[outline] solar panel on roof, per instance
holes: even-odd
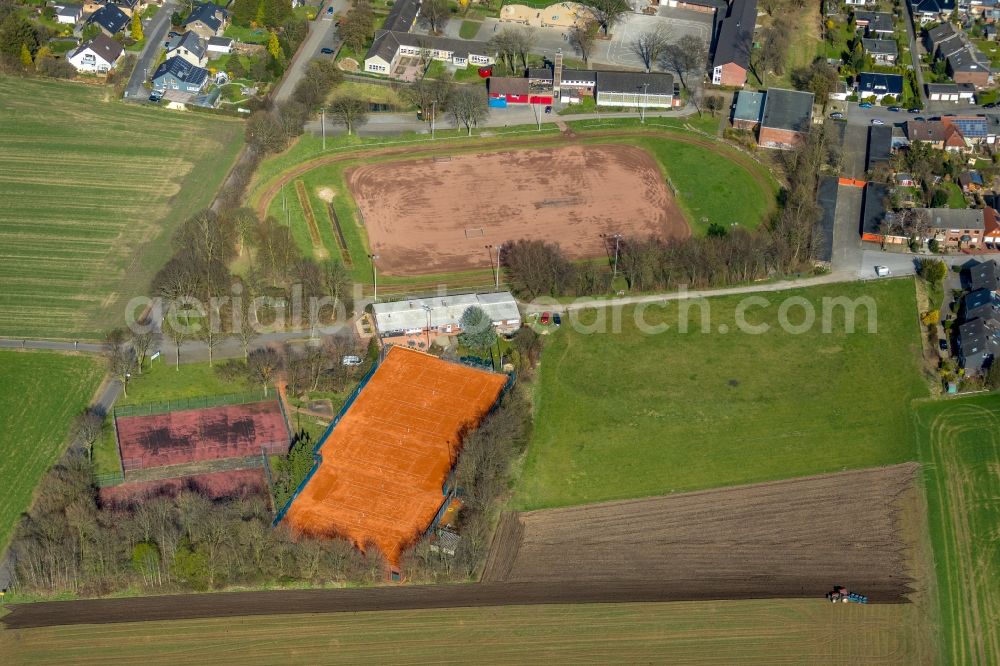
[[[982,138],[987,136],[987,131],[985,119],[954,119],[954,123],[966,138]]]

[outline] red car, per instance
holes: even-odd
[[[543,312],[541,316],[540,323],[543,325],[549,325],[551,317],[551,312]]]

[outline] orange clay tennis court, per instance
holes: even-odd
[[[394,346],[346,413],[320,447],[322,463],[290,507],[286,517],[292,527],[303,533],[321,536],[342,536],[362,547],[373,542],[394,565],[401,552],[420,537],[443,503],[442,487],[458,455],[463,429],[475,427],[496,401],[506,381],[505,376],[444,361],[425,353]]]

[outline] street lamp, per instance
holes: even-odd
[[[615,243],[615,250],[613,262],[613,282],[616,278],[617,272],[617,266],[619,250],[619,245],[622,235],[617,233],[615,234],[601,234],[601,237],[607,239],[607,240],[614,239]]]
[[[377,302],[377,270],[376,266],[375,261],[379,259],[379,254],[369,254],[368,257],[371,260],[373,273],[373,280],[374,302]]]
[[[321,108],[321,116],[322,138],[322,150],[325,151],[326,134],[325,133],[325,106]]]
[[[432,100],[432,107],[431,126],[431,130],[432,140],[434,140],[435,136],[436,107],[436,100]]]
[[[648,89],[649,83],[647,82],[643,84],[643,101],[640,107],[641,119],[641,124],[644,124],[645,108],[648,103]]]
[[[427,315],[427,329],[426,327],[427,335],[427,349],[429,350],[431,345],[430,340],[431,316],[432,308],[426,304],[422,304],[422,308],[426,311]]]
[[[496,247],[497,253],[495,271],[495,278],[496,290],[499,291],[500,254],[502,246],[495,246],[491,244],[485,246],[489,253],[490,258],[491,270],[493,270],[493,260],[492,249]]]

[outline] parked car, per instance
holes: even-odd
[[[892,106],[888,107],[888,110],[892,112],[899,112],[903,110],[900,107],[896,106]]]
[[[547,105],[544,112],[547,114],[551,113],[552,111],[552,107],[551,105]]]
[[[911,108],[907,110],[907,113],[914,114],[916,114],[920,112],[920,109],[918,108]]]
[[[887,277],[891,275],[889,268],[885,266],[880,266],[876,265],[875,268],[875,273],[877,277]]]
[[[878,118],[874,118],[870,121],[872,125],[884,125],[885,123],[884,121]]]
[[[925,120],[925,118],[921,116],[917,116],[914,120],[920,122],[926,121]]]
[[[322,49],[321,47],[321,53],[327,55],[333,54],[334,52],[335,51],[331,48],[327,47],[323,47]]]
[[[543,312],[541,316],[540,323],[543,325],[549,325],[551,318],[551,312]]]
[[[555,326],[560,326],[561,324],[561,315],[558,313],[553,313],[552,320],[552,321]]]
[[[148,98],[149,101],[153,103],[159,103],[163,96],[163,92],[161,91],[155,90],[151,92]]]
[[[362,364],[362,360],[359,356],[355,355],[345,355],[342,359],[342,365],[347,366],[357,366]]]
[[[945,351],[949,350],[948,349],[948,343],[947,339],[943,338],[939,339],[939,346],[940,350]]]
[[[832,119],[839,120],[846,118],[845,117],[844,113],[840,112],[834,112],[830,114],[830,118]]]
[[[334,8],[331,4],[331,6],[329,6],[326,13],[331,16],[334,12]]]
[[[983,107],[985,109],[989,109],[996,108],[997,104],[998,103],[992,102],[990,103],[984,104]]]
[[[869,109],[873,107],[873,104],[869,102],[863,102],[859,104],[859,108]]]

